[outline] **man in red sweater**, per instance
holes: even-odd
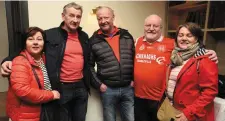
[[[173,39],[163,37],[162,32],[162,19],[157,15],[150,15],[145,19],[144,28],[144,35],[136,40],[135,45],[134,69],[134,80],[135,98],[134,105],[135,121],[157,121],[157,111],[160,105],[159,105],[165,89],[165,83],[164,79],[166,76],[165,70],[168,64],[170,64],[170,59],[171,53],[174,48],[174,44],[175,44]],[[208,57],[217,62],[217,58],[215,52],[210,50],[207,54],[212,56]]]
[[[52,89],[56,90],[60,92],[60,100],[55,103],[54,107],[59,110],[54,110],[54,117],[57,117],[57,121],[67,121],[71,119],[71,121],[85,121],[86,117],[88,100],[88,93],[90,90],[89,86],[90,84],[90,75],[88,66],[88,61],[89,49],[88,44],[89,40],[88,35],[84,32],[80,26],[83,10],[81,6],[73,2],[69,3],[63,7],[62,16],[62,22],[59,27],[52,28],[45,31],[46,37],[45,42],[46,40],[45,48],[46,66],[51,84]],[[11,68],[12,62],[13,57],[8,57],[2,62],[1,74],[4,76],[9,76],[11,72]]]

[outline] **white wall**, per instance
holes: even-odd
[[[8,46],[9,48],[8,43],[8,36],[7,25],[6,16],[5,5],[5,1],[0,1],[0,20],[1,24],[0,31],[0,44],[1,42],[0,47],[0,62],[6,57],[8,56],[8,49],[9,51]],[[8,87],[8,83],[7,79],[2,77],[1,75],[0,78],[0,92],[2,92],[7,91]]]
[[[77,3],[83,6],[84,11],[83,14],[81,25],[85,31],[91,36],[93,32],[99,28],[97,23],[96,16],[91,15],[92,10],[98,6],[103,5],[111,7],[115,12],[115,25],[129,30],[132,35],[136,38],[143,35],[143,31],[144,19],[149,15],[155,13],[162,17],[163,20],[165,20],[165,8],[166,2],[158,1],[160,2],[150,2],[146,1],[142,2],[132,1],[124,1],[120,2],[112,1],[108,2],[104,1],[105,2],[90,1],[92,2],[86,1],[78,1]],[[28,1],[29,13],[29,22],[30,26],[38,26],[44,29],[48,29],[54,27],[58,27],[61,22],[61,15],[63,8],[63,6],[69,2],[60,1],[54,2],[56,1],[52,2]],[[88,111],[87,116],[87,121],[103,121],[102,115],[102,111],[100,99],[97,91],[92,90],[91,93],[92,94],[89,99]],[[165,25],[165,22],[162,24]]]
[[[147,1],[142,2],[134,1],[122,1],[118,2],[114,1],[107,2],[87,1],[81,2],[83,1],[78,1],[77,3],[83,6],[83,11],[84,9],[81,25],[86,32],[91,36],[93,32],[99,28],[97,23],[96,16],[91,15],[92,9],[96,8],[98,6],[103,5],[111,7],[114,9],[115,13],[115,25],[129,30],[132,35],[136,38],[142,35],[143,33],[143,29],[144,19],[149,15],[154,13],[157,14],[162,17],[163,20],[165,20],[165,6],[166,2],[160,1],[155,2]],[[30,1],[28,2],[29,12],[29,18],[30,26],[38,26],[44,29],[46,29],[59,26],[59,25],[61,21],[61,15],[63,6],[70,2],[61,2],[63,1],[51,2]],[[162,24],[165,25],[165,22]]]

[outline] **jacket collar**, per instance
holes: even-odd
[[[182,76],[195,63],[197,62],[197,60],[203,59],[202,58],[206,58],[206,57],[209,57],[207,55],[199,56],[200,57],[194,58],[194,57],[190,58],[187,63],[183,67],[179,73],[177,77],[177,81],[179,81],[179,80]],[[196,68],[197,69],[197,68]],[[197,70],[196,71],[197,71]]]
[[[123,34],[127,34],[128,32],[128,30],[121,28],[117,28],[117,31],[115,35],[120,34],[118,35],[123,36]],[[98,30],[99,31],[101,30],[99,29],[96,31],[94,32],[91,38],[98,37],[103,38],[108,37],[103,35],[105,34],[98,34]],[[131,36],[130,33],[129,36]]]
[[[106,36],[107,37],[112,37],[118,34],[119,29],[115,26],[114,25],[113,32],[109,34],[105,34],[100,28],[97,32],[97,34]]]
[[[65,22],[61,22],[60,26],[58,27],[64,38],[64,40],[66,40],[68,36],[68,32],[64,29],[62,28]],[[78,36],[79,36],[82,30],[82,28],[80,27],[77,28]]]
[[[62,28],[65,23],[66,22],[61,22],[60,26],[59,27],[61,30],[67,33],[67,31],[66,30]],[[82,31],[82,27],[78,27],[77,29],[78,33]]]
[[[26,57],[26,58],[32,66],[38,66],[35,62],[33,57],[28,53],[30,52],[28,52],[25,50],[20,53],[21,54]],[[44,64],[45,62],[45,57],[43,53],[42,56],[41,54]]]

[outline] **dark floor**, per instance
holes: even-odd
[[[9,121],[8,117],[6,115],[5,110],[6,100],[6,96],[7,92],[0,92],[0,121]]]

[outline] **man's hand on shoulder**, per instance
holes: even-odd
[[[4,61],[6,62],[2,63],[1,68],[1,74],[3,77],[7,77],[11,74],[12,62],[13,61]]]
[[[210,59],[216,63],[218,63],[218,58],[216,52],[213,50],[206,50],[206,55],[210,56],[209,57],[209,59]]]

